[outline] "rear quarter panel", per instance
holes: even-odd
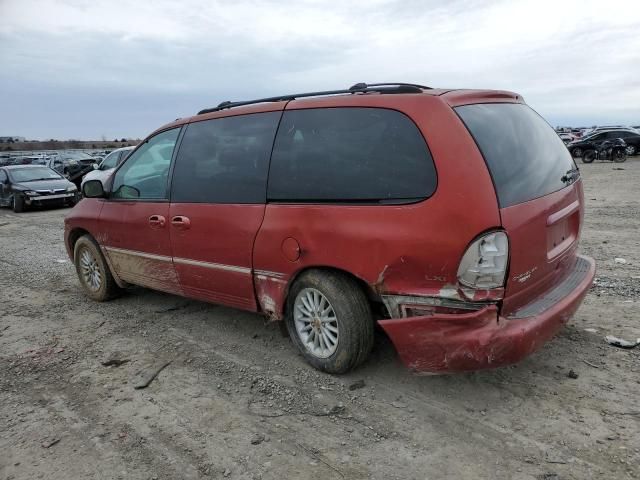
[[[399,95],[395,96],[357,95],[290,102],[286,109],[347,106],[391,108],[405,113],[417,124],[429,147],[437,170],[438,186],[433,196],[421,203],[392,206],[267,203],[264,220],[254,246],[254,268],[259,271],[255,278],[257,296],[263,310],[281,318],[288,285],[300,271],[313,267],[331,267],[349,272],[366,283],[374,294],[397,293],[423,295],[438,295],[456,282],[458,264],[468,244],[481,232],[500,225],[497,202],[490,176],[475,143],[450,106],[438,97],[425,95]],[[288,238],[294,238],[300,246],[300,257],[294,261],[287,260],[282,243]]]

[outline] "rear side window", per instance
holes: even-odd
[[[432,195],[436,187],[436,174],[434,165],[426,144],[416,125],[406,115],[394,110],[375,108],[326,108],[285,111],[278,132],[272,156],[269,177],[268,199],[276,201],[305,202],[349,202],[400,203],[420,200]]]
[[[215,119],[189,124],[181,142],[172,179],[172,202],[195,203],[265,203],[266,186],[269,158],[281,112],[268,112]]]
[[[525,202],[554,192],[566,186],[562,179],[567,171],[573,169],[575,165],[567,148],[549,124],[533,110],[524,104],[475,104],[458,107],[455,109],[474,138],[486,161],[494,183],[501,208]]]

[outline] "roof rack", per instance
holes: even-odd
[[[361,83],[357,83],[353,85],[348,89],[323,91],[291,94],[237,102],[226,101],[222,102],[215,107],[204,109],[198,112],[199,115],[236,107],[254,104],[263,103],[293,100],[299,98],[313,97],[346,94],[367,93],[371,92],[395,94],[406,93],[420,93],[426,89],[431,89],[431,87],[417,84],[394,82],[392,83],[375,83],[371,84]]]

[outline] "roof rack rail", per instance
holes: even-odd
[[[360,83],[355,84],[348,89],[311,92],[284,95],[251,100],[234,102],[228,101],[223,101],[215,107],[204,109],[198,112],[199,115],[236,107],[254,104],[263,103],[292,100],[300,98],[346,94],[365,93],[372,92],[397,94],[398,93],[420,93],[425,89],[431,89],[431,87],[416,84],[395,82],[393,83],[376,83],[372,84]]]

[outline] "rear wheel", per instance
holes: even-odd
[[[95,301],[105,301],[116,297],[121,291],[114,279],[103,255],[95,241],[89,235],[84,235],[77,240],[74,247],[74,262],[77,274],[81,284],[86,294]]]
[[[621,148],[619,148],[614,150],[612,154],[613,158],[613,161],[617,163],[621,163],[626,161],[627,157],[625,150],[625,149]]]
[[[368,300],[356,281],[343,273],[314,270],[302,274],[295,282],[290,291],[287,302],[286,326],[292,340],[308,362],[317,369],[334,374],[344,373],[354,368],[366,359],[373,345],[374,337],[374,324]]]
[[[25,208],[24,197],[18,194],[14,194],[12,202],[12,207],[14,212],[17,213],[23,212]]]
[[[589,150],[585,152],[584,153],[582,157],[582,162],[585,163],[591,163],[595,160],[596,156],[596,152],[593,150]]]
[[[636,154],[637,152],[636,146],[632,145],[628,145],[626,148],[626,153],[628,156],[632,156]]]

